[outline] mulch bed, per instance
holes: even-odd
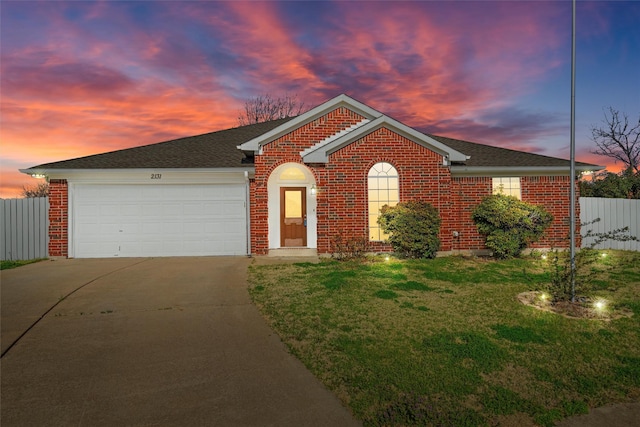
[[[626,309],[613,309],[606,305],[601,309],[594,308],[594,301],[587,297],[581,296],[576,298],[576,302],[566,301],[555,301],[548,299],[542,297],[544,293],[539,291],[522,292],[517,295],[517,299],[522,303],[540,310],[546,311],[564,316],[571,319],[586,319],[603,320],[607,321],[624,317],[629,317],[633,316],[633,311]]]

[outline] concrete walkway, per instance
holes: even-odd
[[[3,353],[32,323],[37,322],[1,359],[1,421],[3,426],[46,425],[200,425],[225,426],[349,426],[358,424],[347,409],[287,351],[250,302],[246,284],[247,258],[185,258],[70,260],[47,261],[1,272],[1,341]]]

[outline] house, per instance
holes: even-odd
[[[21,172],[46,176],[50,184],[50,256],[71,257],[105,257],[296,254],[332,252],[335,239],[368,239],[371,251],[390,251],[376,220],[382,205],[418,199],[430,202],[437,208],[442,219],[440,235],[442,253],[472,252],[487,249],[471,218],[472,209],[486,196],[500,190],[532,203],[544,205],[556,218],[538,247],[566,246],[569,211],[569,161],[560,159],[421,133],[346,95],[340,95],[298,116],[159,143],[36,166]],[[577,163],[577,172],[602,168],[591,164]]]

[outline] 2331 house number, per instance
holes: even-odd
[[[162,179],[162,174],[156,173],[158,174],[151,174],[151,179]]]

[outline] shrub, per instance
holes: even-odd
[[[441,220],[436,209],[429,203],[422,201],[410,201],[399,203],[393,207],[386,205],[382,207],[378,222],[385,233],[389,235],[388,240],[395,252],[402,256],[410,258],[434,258],[440,245],[438,235]]]
[[[549,226],[553,219],[552,215],[542,207],[531,204],[520,200],[515,197],[501,194],[487,196],[473,211],[472,218],[476,225],[479,233],[486,236],[486,246],[491,249],[497,258],[509,258],[516,257],[530,244],[538,240]]]
[[[561,251],[554,248],[548,255],[551,281],[546,290],[551,294],[553,301],[574,301],[576,296],[590,296],[598,280],[598,276],[604,271],[610,270],[616,267],[620,269],[620,265],[612,264],[608,266],[603,262],[602,256],[603,252],[596,249],[601,243],[609,240],[618,242],[637,241],[638,237],[630,235],[628,226],[607,232],[595,232],[589,228],[583,237],[583,241],[593,239],[590,244],[576,251],[572,268],[569,249]],[[593,221],[581,224],[582,229],[600,221],[600,217]]]

